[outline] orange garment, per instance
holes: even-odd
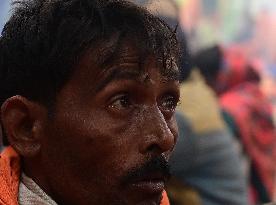
[[[163,194],[163,198],[160,205],[170,205],[168,197],[166,192],[164,190]]]
[[[18,195],[19,182],[20,172],[20,160],[19,156],[12,147],[8,147],[4,149],[4,150],[0,155],[0,205],[18,205],[18,199],[17,201]],[[169,205],[169,201],[166,193],[164,190],[163,194],[163,198],[162,201],[160,205]]]
[[[0,156],[0,205],[18,205],[18,201],[17,200],[19,184],[20,168],[20,162],[18,154],[15,152],[13,148],[9,147],[5,149],[4,150]]]

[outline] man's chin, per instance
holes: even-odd
[[[162,192],[161,194],[157,194],[145,199],[141,202],[136,205],[160,205],[162,200]]]
[[[159,192],[154,192],[156,193],[150,192],[145,192],[144,188],[141,192],[141,190],[136,190],[130,189],[128,193],[124,194],[126,195],[124,196],[129,198],[125,201],[128,201],[127,205],[160,205],[161,199],[162,201],[162,196],[163,190],[162,190]]]

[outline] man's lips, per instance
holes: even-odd
[[[160,173],[152,173],[134,180],[129,183],[131,188],[136,189],[134,190],[140,191],[144,193],[151,194],[157,194],[162,193],[165,187],[165,183],[168,179],[169,178]]]
[[[165,186],[165,182],[168,181],[168,180],[170,176],[170,172],[168,162],[164,156],[163,154],[159,156],[154,158],[153,158],[140,166],[130,171],[126,176],[123,181],[123,183],[127,186],[137,194],[143,196],[156,197],[160,196],[163,191]]]

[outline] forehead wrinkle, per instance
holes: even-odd
[[[108,85],[110,82],[118,80],[133,80],[139,82],[140,80],[141,73],[140,69],[135,69],[125,68],[125,69],[121,67],[119,68],[117,67],[113,69],[110,69],[106,77],[105,77],[103,81],[99,82],[97,87],[96,87],[95,91],[98,92]],[[131,65],[133,65],[132,63]],[[107,72],[103,72],[105,73]],[[106,74],[102,74],[104,75]]]
[[[103,79],[102,82],[99,82],[95,89],[94,90],[93,88],[94,92],[98,92],[102,89],[109,83],[112,81],[122,79],[127,80],[129,79],[139,81],[139,77],[141,74],[141,62],[140,64],[141,59],[138,53],[139,53],[136,49],[132,47],[132,44],[128,41],[121,43],[120,44],[119,46],[117,45],[112,56],[108,59],[110,60],[105,62],[107,63],[104,65],[98,66],[103,68],[99,71],[96,77],[96,79]]]
[[[92,73],[94,81],[95,80],[103,78],[106,72],[115,67],[119,67],[134,66],[130,64],[136,64],[140,66],[139,63],[140,59],[138,54],[139,52],[132,46],[131,41],[126,41],[121,38],[121,33],[117,32],[109,38],[103,39],[96,45],[92,47],[92,46],[86,51],[83,57],[82,57],[78,66],[85,67],[89,70],[89,73]],[[76,68],[74,72],[78,72]],[[96,89],[91,89],[94,90]]]
[[[140,64],[139,61],[140,60],[138,56],[133,54],[124,54],[126,55],[122,55],[117,58],[114,63],[119,64],[119,65],[122,64],[135,64],[139,65]]]
[[[90,53],[95,56],[91,58],[94,59],[99,66],[101,66],[107,63],[107,61],[111,59],[114,56],[119,45],[120,35],[119,33],[116,33],[109,38],[110,39],[105,39],[97,46],[96,47],[95,51]],[[96,50],[97,53],[95,53]]]
[[[139,64],[139,63],[141,59],[140,57],[141,53],[140,48],[134,45],[136,45],[135,40],[128,39],[127,37],[123,36],[122,32],[118,34],[115,42],[111,45],[110,50],[107,46],[106,53],[110,55],[106,58],[105,58],[102,64],[103,69],[107,69],[110,67],[114,66],[115,64],[128,63],[135,63]],[[100,51],[98,55],[101,55]]]
[[[126,42],[126,44],[121,44],[120,46],[113,47],[117,51],[113,55],[112,61],[107,65],[104,66],[95,79],[103,79],[102,81],[98,81],[93,92],[98,92],[108,85],[110,82],[118,80],[133,80],[139,83],[142,83],[150,85],[152,82],[146,68],[148,67],[148,60],[155,57],[151,55],[141,60],[141,55],[137,49],[133,48],[132,44],[127,44],[129,41]],[[179,77],[178,70],[176,66],[167,67],[165,69],[157,63],[155,68],[160,72],[161,76],[163,82],[178,81]]]

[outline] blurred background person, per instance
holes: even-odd
[[[261,78],[260,87],[272,104],[273,108],[273,116],[276,116],[276,57],[276,1],[266,0],[234,0],[230,1],[210,0],[176,0],[179,7],[179,19],[181,27],[185,30],[188,44],[189,44],[191,52],[194,53],[201,49],[218,44],[223,45],[228,47],[234,44],[238,44],[243,53],[250,61],[258,64],[258,71]]]
[[[275,129],[272,118],[272,106],[259,87],[260,77],[256,70],[239,48],[239,46],[234,46],[227,48],[222,48],[218,46],[214,46],[200,51],[194,58],[195,63],[205,78],[207,83],[218,94],[220,101],[220,105],[224,111],[225,119],[231,129],[233,134],[237,137],[242,145],[246,158],[244,169],[247,176],[252,204],[265,203],[271,201],[273,197],[276,162],[275,153],[276,148]]]
[[[173,174],[179,177],[181,180],[195,188],[198,192],[203,205],[236,204],[249,204],[248,195],[248,191],[246,185],[246,176],[242,170],[242,164],[241,151],[236,139],[232,135],[225,123],[222,117],[219,103],[215,94],[205,83],[203,78],[196,67],[194,67],[191,74],[190,78],[182,83],[179,111],[189,119],[191,123],[194,132],[194,136],[186,136],[185,130],[179,130],[180,135],[179,139],[190,137],[190,143],[183,144],[180,140],[176,147],[175,151],[172,157],[172,164]],[[188,156],[184,157],[185,149],[192,149]],[[191,160],[184,161],[187,157]],[[181,126],[178,121],[179,128]],[[193,148],[188,148],[190,146]]]

